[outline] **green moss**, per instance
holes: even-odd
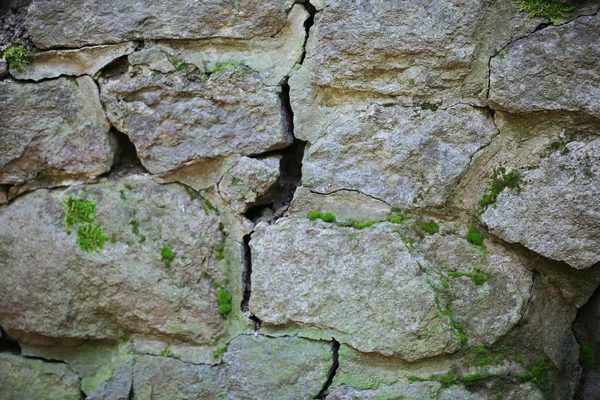
[[[212,354],[213,358],[217,360],[221,359],[223,355],[227,352],[228,348],[228,344],[225,344],[225,345],[215,350]]]
[[[221,287],[217,295],[217,299],[219,303],[218,313],[222,315],[227,315],[232,309],[231,303],[232,297],[228,293],[225,288]]]
[[[216,209],[209,200],[205,198],[204,200],[204,204],[206,208],[210,211],[215,211]]]
[[[371,221],[362,223],[355,221],[352,223],[352,227],[356,229],[364,229],[370,227],[372,227],[375,223],[375,221]]]
[[[447,273],[449,277],[455,278],[462,277],[470,277],[476,285],[481,285],[486,282],[492,278],[491,274],[480,269],[475,269],[475,271],[471,273],[459,272],[451,272],[453,271]]]
[[[70,228],[82,224],[92,223],[95,222],[96,216],[96,203],[90,200],[86,200],[75,198],[70,196],[62,202],[65,211],[64,226]]]
[[[126,200],[126,197],[123,190],[119,190],[120,195],[120,199],[122,200]]]
[[[132,185],[128,184],[126,184],[124,185],[127,190],[132,191],[133,191],[133,189]]]
[[[404,396],[394,391],[390,391],[392,392],[382,393],[378,394],[373,397],[372,396],[372,400],[404,400],[405,398]]]
[[[566,139],[562,137],[559,137],[551,142],[548,146],[548,152],[550,153],[559,152],[564,155],[564,154],[568,154],[570,151],[568,147],[567,146],[568,143]]]
[[[96,251],[103,250],[105,242],[109,239],[103,234],[102,228],[96,223],[88,223],[78,228],[77,233],[77,242],[81,250],[82,251],[91,253],[95,253]]]
[[[136,235],[139,235],[139,222],[135,220],[132,220],[128,223],[131,225],[132,229],[132,233]]]
[[[530,381],[536,384],[541,390],[546,391],[547,389],[547,385],[546,378],[547,372],[550,368],[546,364],[544,360],[540,360],[529,367],[529,371],[525,374],[518,375],[520,379],[526,381]]]
[[[163,262],[164,262],[165,266],[170,267],[172,262],[176,255],[175,254],[172,249],[166,246],[165,246],[161,248],[160,253]]]
[[[418,227],[423,231],[428,234],[431,235],[435,234],[439,232],[439,226],[435,221],[431,220],[427,221],[417,221],[415,222]]]
[[[484,357],[475,361],[474,364],[476,366],[483,366],[494,363],[496,359],[493,357]]]
[[[441,283],[444,289],[445,288],[449,288],[449,284],[447,280],[446,279],[442,277],[441,279]]]
[[[467,241],[477,246],[482,246],[485,236],[476,229],[475,226],[471,225],[465,237]]]
[[[562,18],[566,17],[569,13],[575,9],[574,5],[564,4],[556,1],[548,0],[515,0],[515,2],[521,6],[519,11],[528,13],[528,19],[532,19],[538,17],[548,18],[552,23],[559,23]]]
[[[174,355],[170,349],[171,348],[167,347],[161,351],[161,356],[166,357],[173,357]]]
[[[422,110],[429,110],[434,112],[437,111],[440,105],[440,104],[424,102],[419,105]]]
[[[397,215],[387,219],[387,221],[392,223],[399,224],[403,222],[406,218],[405,216],[401,215]]]
[[[11,46],[5,49],[3,53],[3,57],[9,64],[10,68],[20,72],[25,71],[27,67],[31,62],[30,56],[28,51],[23,44],[19,43]]]
[[[583,364],[586,366],[590,367],[594,367],[598,364],[597,359],[597,353],[595,347],[591,344],[587,342],[583,342],[581,348],[581,349],[583,356]]]
[[[480,207],[484,208],[496,202],[497,196],[506,188],[515,189],[520,192],[520,176],[516,170],[506,174],[506,170],[503,166],[494,170],[492,180],[492,182],[488,191],[479,202]]]
[[[95,390],[103,383],[109,380],[112,376],[113,372],[113,367],[105,365],[98,369],[95,375],[81,380],[81,390],[87,395],[91,394]]]
[[[218,63],[212,71],[212,73],[220,73],[225,71],[229,69],[235,68],[241,65],[240,63],[234,62],[221,62],[223,63]]]
[[[225,249],[225,244],[221,244],[217,246],[217,252],[216,256],[218,260],[223,260],[225,257],[224,251]]]
[[[317,219],[320,219],[325,222],[332,222],[330,223],[336,222],[336,219],[335,215],[331,212],[321,212],[316,210],[312,210],[308,215],[309,220],[314,221]]]
[[[190,188],[186,187],[185,189],[189,196],[192,201],[200,197],[199,194]]]

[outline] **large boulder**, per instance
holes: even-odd
[[[503,189],[494,205],[487,206],[481,218],[487,225],[492,233],[509,242],[517,242],[546,257],[567,263],[576,269],[584,269],[600,262],[600,208],[598,201],[600,194],[600,140],[588,137],[582,137],[569,142],[564,138],[558,138],[550,145],[549,154],[532,167],[521,171],[520,190]]]
[[[51,186],[85,180],[98,176],[109,171],[113,162],[114,145],[109,134],[110,125],[104,115],[98,96],[98,89],[90,77],[84,76],[76,79],[62,78],[35,83],[21,83],[5,81],[0,84],[0,106],[3,111],[0,117],[0,183],[18,186],[9,193],[13,196],[23,191],[41,186]]]
[[[0,269],[4,272],[0,286],[0,326],[26,341],[29,333],[51,337],[113,339],[133,334],[155,335],[197,344],[212,344],[223,334],[226,319],[219,314],[218,281],[225,285],[228,280],[216,255],[224,237],[219,225],[219,215],[179,184],[158,185],[148,175],[134,175],[125,178],[94,185],[78,186],[62,191],[40,190],[17,198],[10,205],[0,209]],[[239,304],[241,293],[231,291],[236,297],[232,302]]]
[[[177,0],[169,2],[119,1],[90,2],[82,6],[81,2],[76,0],[34,0],[29,8],[25,26],[34,44],[39,48],[76,47],[94,44],[116,43],[131,40],[158,39],[201,39],[217,37],[247,39],[260,36],[274,36],[285,26],[287,13],[293,4],[294,0],[245,1],[239,4],[231,0],[190,2],[185,0]]]
[[[600,105],[597,100],[600,96],[600,67],[597,62],[600,55],[600,44],[597,39],[600,35],[600,14],[580,17],[567,24],[559,26],[551,26],[515,42],[491,59],[489,102],[496,108],[515,113],[521,113],[548,110],[557,110],[577,112],[600,117]]]
[[[48,363],[40,360],[30,359],[14,355],[2,353],[0,357],[0,399],[37,399],[60,400],[81,400],[81,394],[79,383],[79,377],[66,364],[56,363]]]
[[[288,146],[292,140],[286,129],[282,114],[279,96],[280,88],[264,86],[260,74],[242,65],[222,65],[206,76],[197,69],[175,71],[168,74],[157,72],[144,65],[136,65],[131,71],[124,70],[115,75],[100,77],[101,97],[106,108],[108,117],[118,130],[127,134],[135,146],[142,163],[152,174],[163,174],[179,168],[205,162],[212,163],[220,159],[237,155],[252,155]]]

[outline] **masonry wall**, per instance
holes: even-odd
[[[5,399],[529,399],[594,399],[600,397],[600,299],[600,51],[600,6],[596,1],[424,0],[387,1],[369,0],[205,0],[139,1],[13,0],[1,7],[0,127],[0,398]]]

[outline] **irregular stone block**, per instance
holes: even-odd
[[[546,257],[567,263],[576,269],[584,269],[600,262],[600,208],[598,201],[600,194],[600,139],[586,141],[573,141],[542,159],[537,167],[521,172],[520,191],[505,190],[501,192],[495,204],[487,207],[480,219],[486,223],[493,234],[511,243],[517,242]]]
[[[176,399],[185,398],[212,399],[243,399],[258,398],[267,400],[288,399],[313,399],[320,391],[327,379],[329,370],[332,364],[332,351],[329,343],[296,338],[270,338],[263,336],[240,336],[232,341],[223,359],[224,363],[216,366],[188,364],[172,358],[143,356],[136,357],[133,380],[133,399]]]
[[[285,123],[282,117],[279,96],[280,87],[265,87],[259,74],[243,66],[231,66],[213,72],[208,77],[196,70],[190,72],[178,71],[168,74],[158,73],[144,66],[136,66],[132,71],[109,77],[100,77],[101,97],[106,108],[108,117],[119,130],[127,134],[135,146],[142,163],[152,174],[159,174],[203,162],[214,163],[215,159],[237,155],[251,155],[285,147],[291,143],[292,137],[286,132]]]
[[[131,53],[134,49],[134,44],[130,42],[120,43],[122,44],[87,47],[75,50],[64,50],[50,51],[34,54],[30,64],[22,71],[11,69],[11,74],[17,79],[38,81],[42,79],[54,78],[61,76],[75,76],[88,75],[93,76],[100,70],[111,62],[118,58]]]
[[[393,103],[383,103],[372,100],[345,101],[338,105],[326,106],[314,101],[310,90],[306,91],[301,72],[291,78],[292,102],[296,135],[302,139],[310,142],[306,149],[303,162],[303,186],[320,193],[331,193],[344,189],[355,190],[399,207],[440,207],[444,205],[459,178],[467,169],[474,154],[489,143],[496,132],[492,118],[482,111],[466,105],[459,105],[449,108],[438,108],[434,104],[421,107],[406,107]]]
[[[79,377],[65,364],[44,362],[40,360],[29,359],[14,355],[6,354],[0,354],[0,399],[37,399],[60,400],[81,400],[81,394],[79,386]]]
[[[293,4],[294,0],[274,0],[264,1],[250,0],[239,3],[230,0],[190,2],[183,0],[150,3],[137,0],[125,2],[116,0],[88,3],[83,8],[78,0],[40,0],[31,3],[25,25],[31,39],[38,48],[77,47],[94,44],[116,43],[131,40],[162,39],[197,39],[217,37],[250,39],[259,36],[274,36],[285,26],[287,15]]]
[[[225,282],[230,278],[217,267],[217,248],[224,239],[219,226],[219,218],[214,211],[206,210],[201,199],[193,199],[180,184],[158,185],[148,175],[136,175],[100,184],[74,187],[64,191],[40,190],[17,198],[10,205],[0,209],[0,269],[4,272],[0,285],[0,325],[8,331],[19,331],[53,337],[114,339],[135,333],[160,336],[200,344],[212,344],[223,334],[226,320],[218,312],[217,294],[219,290],[211,281]],[[87,199],[86,204],[71,199],[71,211],[66,217],[63,202],[71,197],[77,199]],[[242,294],[232,290],[234,304],[239,304]],[[65,228],[63,221],[76,222],[71,228]],[[241,271],[236,271],[234,276],[241,276]]]
[[[278,325],[295,324],[315,327],[360,351],[396,355],[409,361],[456,351],[460,346],[448,318],[440,314],[433,288],[429,285],[416,260],[412,258],[392,224],[384,223],[362,231],[321,222],[298,219],[286,219],[269,226],[263,224],[257,227],[250,243],[252,258],[252,294],[249,310],[266,324]]]
[[[12,195],[24,190],[85,180],[98,176],[109,171],[113,162],[114,145],[108,133],[110,126],[104,115],[98,96],[97,87],[90,77],[84,76],[76,79],[63,78],[41,82],[36,84],[28,83],[4,82],[0,83],[0,106],[3,111],[0,117],[0,184],[27,185],[21,189],[17,188]]]
[[[600,13],[595,15],[580,17],[564,25],[548,27],[513,43],[491,60],[490,87],[489,99],[494,106],[509,112],[518,113],[553,110],[573,111],[600,117],[600,104],[597,100],[600,96],[600,67],[597,62],[600,57],[600,43],[597,39],[600,35]]]
[[[268,192],[269,188],[273,186],[279,177],[279,164],[282,156],[274,156],[262,159],[257,159],[245,157],[241,157],[238,161],[221,179],[219,183],[219,193],[226,203],[235,211],[241,214],[245,212],[252,206],[258,204],[257,201]]]

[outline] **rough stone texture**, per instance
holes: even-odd
[[[592,297],[586,305],[579,310],[574,328],[577,340],[581,347],[580,362],[583,368],[580,386],[576,398],[578,400],[592,399],[600,397],[600,332],[599,328],[600,314],[600,291],[597,291]]]
[[[0,59],[0,78],[4,78],[8,73],[8,65],[5,59]]]
[[[135,146],[142,163],[152,174],[159,174],[196,163],[239,154],[251,155],[288,146],[292,139],[287,134],[281,114],[281,104],[278,96],[279,88],[264,87],[259,74],[243,66],[232,67],[206,76],[195,69],[189,72],[179,71],[168,74],[158,73],[144,66],[137,66],[130,71],[120,71],[119,75],[100,78],[102,101],[106,107],[108,117],[119,130],[127,134]]]
[[[294,111],[297,136],[311,143],[306,149],[303,164],[303,185],[318,192],[329,193],[344,189],[356,190],[400,207],[440,207],[445,203],[458,179],[466,170],[474,154],[489,143],[496,131],[491,118],[483,111],[464,105],[443,109],[432,110],[384,103],[362,102],[326,107],[305,103],[312,97],[308,95],[299,102],[291,101]],[[291,82],[293,95],[299,83],[297,75]]]
[[[129,400],[131,397],[131,393],[133,381],[133,367],[134,359],[131,355],[123,358],[120,363],[117,364],[112,372],[110,380],[101,384],[97,389],[86,397],[86,400]]]
[[[108,64],[118,58],[133,52],[135,44],[128,42],[115,45],[107,45],[90,47],[74,50],[65,50],[51,51],[34,54],[30,64],[22,71],[18,71],[11,68],[11,73],[16,79],[37,81],[62,76],[75,76],[88,75],[92,76]]]
[[[197,39],[217,37],[248,39],[259,36],[275,36],[285,25],[288,10],[292,7],[293,0],[246,1],[239,3],[230,0],[190,2],[183,0],[168,2],[121,1],[113,0],[102,2],[86,2],[84,8],[78,0],[34,0],[28,10],[28,15],[25,25],[34,44],[39,48],[66,47],[80,47],[84,45],[114,43],[130,40],[149,39]]]
[[[49,363],[38,360],[28,359],[18,356],[2,353],[0,357],[0,399],[37,399],[60,400],[81,400],[81,395],[78,376],[65,364]]]
[[[384,224],[367,230],[357,231],[352,228],[342,228],[319,221],[297,220],[285,220],[270,226],[263,225],[256,228],[250,243],[252,258],[252,294],[249,310],[266,324],[282,325],[293,324],[315,327],[361,351],[397,355],[408,361],[456,351],[459,346],[448,319],[440,314],[437,308],[434,290],[428,283],[391,224]]]
[[[271,38],[258,37],[250,40],[240,40],[222,39],[178,41],[162,40],[137,52],[128,58],[132,64],[140,63],[149,65],[153,69],[165,72],[173,71],[173,67],[167,57],[178,58],[181,62],[193,64],[202,71],[211,71],[218,63],[229,62],[241,63],[260,73],[262,79],[265,84],[273,86],[278,85],[290,74],[295,64],[300,62],[304,47],[306,32],[304,24],[310,15],[302,5],[295,4],[290,12],[286,26],[275,36]]]
[[[64,192],[42,190],[17,198],[8,206],[0,209],[0,266],[4,274],[0,287],[0,324],[6,331],[21,331],[53,337],[98,338],[117,338],[133,333],[157,335],[204,344],[212,344],[223,332],[225,320],[218,314],[217,287],[212,284],[208,276],[225,283],[226,277],[216,266],[216,249],[221,240],[218,215],[204,210],[202,200],[192,200],[184,188],[177,184],[158,186],[150,177],[141,175],[95,185],[74,187]],[[97,220],[107,238],[114,237],[115,243],[106,242],[103,250],[96,253],[85,253],[78,248],[75,231],[69,235],[63,225],[64,211],[61,203],[67,196],[82,197],[85,191],[89,199],[97,202]],[[170,266],[166,266],[160,255],[162,246],[169,246],[176,254]]]
[[[219,192],[226,203],[236,212],[241,214],[247,211],[249,207],[256,205],[261,196],[265,195],[277,180],[280,174],[279,167],[281,156],[275,156],[262,159],[257,159],[245,157],[241,157],[235,165],[224,175],[219,183]]]
[[[565,149],[553,152],[546,158],[541,160],[538,168],[522,172],[521,192],[505,189],[500,195],[495,205],[488,206],[481,218],[494,234],[509,242],[517,242],[546,257],[565,262],[575,268],[582,269],[587,268],[600,261],[600,207],[597,200],[600,195],[600,140],[596,139],[586,142],[575,140],[565,145]]]
[[[513,43],[492,59],[490,78],[490,101],[493,106],[511,112],[518,113],[551,110],[573,111],[600,117],[600,105],[597,100],[600,96],[600,67],[597,62],[600,55],[600,44],[597,39],[600,35],[600,13],[593,16],[580,17],[565,25],[549,27]]]
[[[231,343],[223,359],[226,365],[228,384],[228,393],[233,394],[233,398],[247,399],[258,398],[268,400],[289,399],[293,398],[302,399],[313,399],[319,394],[327,379],[332,363],[332,347],[330,343],[306,340],[294,337],[286,337],[273,339],[262,336],[240,336]]]
[[[110,126],[103,113],[101,104],[98,100],[98,91],[92,79],[86,76],[75,79],[63,78],[36,83],[0,82],[0,106],[3,111],[0,117],[0,184],[27,185],[18,191],[84,180],[94,177],[109,171],[113,162],[114,145],[108,133]]]
[[[240,336],[231,343],[224,357],[224,364],[214,366],[187,364],[172,358],[143,356],[136,358],[133,379],[133,399],[159,399],[163,400],[187,398],[202,399],[312,399],[319,393],[327,378],[332,356],[330,343],[312,341],[296,338],[269,338],[262,336]]]

